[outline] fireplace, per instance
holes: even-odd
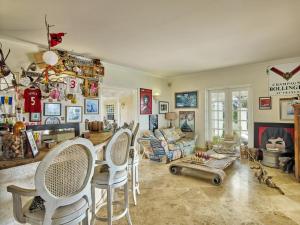
[[[270,143],[269,140],[276,139],[282,139],[285,145],[285,150],[289,153],[294,153],[294,124],[292,123],[254,123],[254,147],[259,148],[266,149],[266,144]]]

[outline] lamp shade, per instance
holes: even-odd
[[[177,116],[178,115],[174,112],[170,112],[165,114],[165,119],[170,120],[176,120]]]

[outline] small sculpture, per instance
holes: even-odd
[[[261,161],[257,161],[250,152],[249,149],[244,149],[247,151],[249,159],[251,159],[256,165],[257,166],[252,166],[249,168],[257,170],[255,173],[255,175],[260,183],[265,183],[268,187],[277,189],[282,195],[286,195],[285,194],[279,186],[277,186],[277,184],[273,182],[272,177],[273,176],[269,176],[267,171],[264,168],[260,162]]]

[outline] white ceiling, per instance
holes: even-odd
[[[59,47],[68,50],[72,50],[78,53],[99,57],[105,61],[136,68],[163,76],[176,75],[229,66],[296,56],[300,56],[300,0],[294,0],[154,0],[91,0],[87,1],[79,0],[53,0],[49,1],[35,0],[0,0],[0,34],[7,36],[40,44],[46,44],[46,36],[44,24],[44,15],[47,14],[49,23],[57,25],[51,31],[56,32],[65,31],[67,35]]]

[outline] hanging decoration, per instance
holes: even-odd
[[[66,35],[64,34],[66,33],[50,33],[50,47],[53,47],[61,43],[62,41],[62,36]]]
[[[8,90],[15,87],[16,85],[16,81],[15,74],[14,74],[6,63],[6,61],[10,53],[10,48],[8,51],[5,57],[2,48],[2,43],[0,43],[0,91],[3,91]],[[10,83],[7,79],[10,76],[8,75],[12,75],[12,78]]]

